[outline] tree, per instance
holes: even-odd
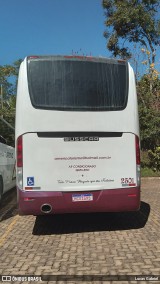
[[[15,77],[15,83],[14,92],[16,93],[18,78],[18,76],[20,65],[21,64],[23,60],[21,59],[19,59],[13,63],[13,67],[14,69],[13,74]]]
[[[17,61],[12,65],[8,65],[0,66],[0,81],[1,89],[0,93],[1,97],[0,102],[0,134],[6,139],[8,144],[14,146],[14,135],[15,115],[15,107],[16,103],[15,88],[15,84],[17,80],[18,71],[19,67],[19,61]],[[11,82],[10,78],[12,78]]]
[[[14,68],[13,67],[9,65],[4,65],[6,66],[0,66],[0,77],[1,93],[3,90],[3,98],[4,100],[8,98],[13,92],[12,88],[12,84],[9,82],[8,78],[13,75]]]
[[[159,112],[160,106],[160,80],[158,77],[154,80],[153,85],[152,95],[151,95],[149,87],[150,83],[150,78],[148,75],[144,75],[138,83],[137,86],[138,99],[139,109],[139,116],[141,135],[141,146],[142,150],[150,150],[148,149],[154,150],[159,146],[160,140],[160,127],[159,129],[160,121],[160,116]]]
[[[12,95],[12,97],[11,95],[7,101],[7,104],[5,101],[3,109],[0,110],[0,135],[1,135],[7,140],[7,144],[14,146],[14,142],[15,138],[14,134],[15,120],[15,114],[16,100],[16,96]],[[9,126],[10,124],[12,127],[12,128]]]
[[[20,65],[22,61],[23,60],[19,59],[12,64],[14,65],[8,65],[0,66],[0,85],[4,86],[3,87],[3,96],[4,100],[8,100],[11,95],[15,95],[16,91],[17,81],[19,69]],[[8,79],[12,78],[12,80],[11,81]]]
[[[149,65],[154,64],[155,60],[156,52],[156,48],[160,43],[160,21],[156,19],[157,10],[160,5],[159,0],[103,0],[102,4],[105,11],[106,20],[105,24],[107,28],[104,35],[108,41],[107,43],[107,47],[112,53],[115,57],[119,56],[126,59],[131,57],[131,52],[128,47],[125,47],[125,43],[130,42],[138,43],[151,52],[150,60]]]

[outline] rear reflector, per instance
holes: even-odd
[[[28,198],[24,198],[24,201],[34,201],[36,199],[30,198],[26,197]]]
[[[23,165],[23,143],[22,136],[19,136],[17,140],[17,167],[21,167],[22,169]]]
[[[128,197],[136,197],[138,195],[134,194],[129,194]]]
[[[32,190],[34,188],[32,187],[25,187],[25,190]]]

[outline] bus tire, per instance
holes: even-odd
[[[0,204],[2,200],[3,190],[3,180],[1,175],[0,178]]]

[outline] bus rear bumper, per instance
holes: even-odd
[[[105,190],[101,190],[85,192],[64,192],[30,191],[23,191],[17,188],[18,197],[19,213],[21,215],[44,215],[70,213],[100,212],[116,212],[135,211],[139,210],[140,206],[140,187],[134,187],[130,188],[120,189]],[[78,195],[87,194],[92,195],[93,200],[89,201],[76,201],[76,202],[72,200],[73,195]],[[47,205],[51,206],[51,211],[47,213],[42,212],[42,205]]]

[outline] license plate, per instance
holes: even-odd
[[[72,196],[72,200],[73,202],[88,201],[93,201],[93,194],[73,194]]]

